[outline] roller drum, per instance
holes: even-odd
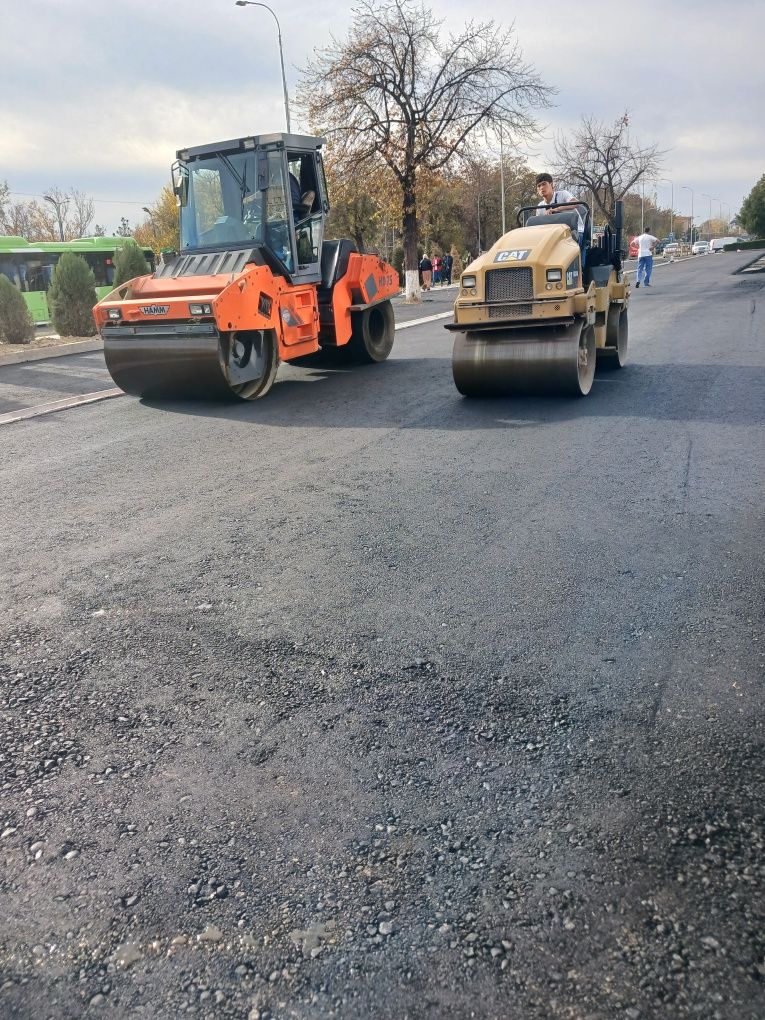
[[[453,350],[452,367],[455,385],[463,395],[472,397],[536,394],[563,395],[586,395],[591,388],[595,370],[596,348],[594,329],[580,321],[568,326],[489,331],[457,334]]]
[[[105,364],[116,385],[128,394],[151,399],[189,398],[194,399],[252,399],[265,394],[270,387],[276,374],[277,360],[274,341],[268,332],[243,335],[221,336],[214,328],[201,326],[194,332],[194,326],[173,330],[151,329],[127,327],[103,327]]]

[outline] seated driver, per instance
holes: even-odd
[[[540,173],[536,179],[536,189],[542,200],[538,203],[538,207],[542,213],[550,214],[561,211],[566,208],[576,211],[579,219],[579,229],[580,237],[584,232],[584,222],[577,205],[575,198],[572,193],[566,190],[554,190],[552,176],[548,173]],[[559,205],[556,209],[548,208],[552,205]]]

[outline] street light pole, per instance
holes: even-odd
[[[665,178],[661,178],[657,180],[660,183],[669,183],[671,190],[670,224],[670,235],[673,235],[673,217],[674,195],[674,190],[673,181],[669,179]]]
[[[506,218],[505,195],[504,159],[502,130],[500,125],[499,135],[500,143],[500,165],[501,187],[501,209],[502,235],[506,234]]]
[[[287,133],[291,133],[289,105],[283,55],[282,39],[280,25],[277,15],[269,5],[258,0],[235,0],[235,5],[240,7],[253,6],[263,7],[271,13],[277,25],[278,40],[282,79]]]
[[[707,197],[709,200],[709,230],[710,238],[711,240],[712,230],[711,224],[712,220],[712,197],[705,193],[701,193],[703,197]]]
[[[645,182],[644,177],[641,183],[642,187],[641,192],[641,234],[645,233],[644,224],[644,212],[645,190]]]
[[[50,203],[55,208],[57,222],[59,228],[60,240],[65,242],[64,220],[64,216],[69,203],[69,199],[57,199],[47,195],[43,195],[44,200]]]
[[[142,211],[143,211],[147,214],[151,226],[154,239],[156,240],[157,236],[157,232],[154,217],[150,208],[146,207],[142,207]]]
[[[691,244],[695,243],[694,242],[694,192],[692,188],[688,186],[680,186],[684,190],[689,190],[691,194],[691,211],[690,234]]]

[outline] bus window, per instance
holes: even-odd
[[[20,288],[20,281],[15,262],[10,258],[0,260],[0,271],[15,287]]]

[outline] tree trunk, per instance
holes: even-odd
[[[403,216],[402,223],[405,277],[405,301],[409,303],[419,303],[421,299],[418,264],[417,233],[417,221],[415,183],[413,175],[405,183],[403,190]]]

